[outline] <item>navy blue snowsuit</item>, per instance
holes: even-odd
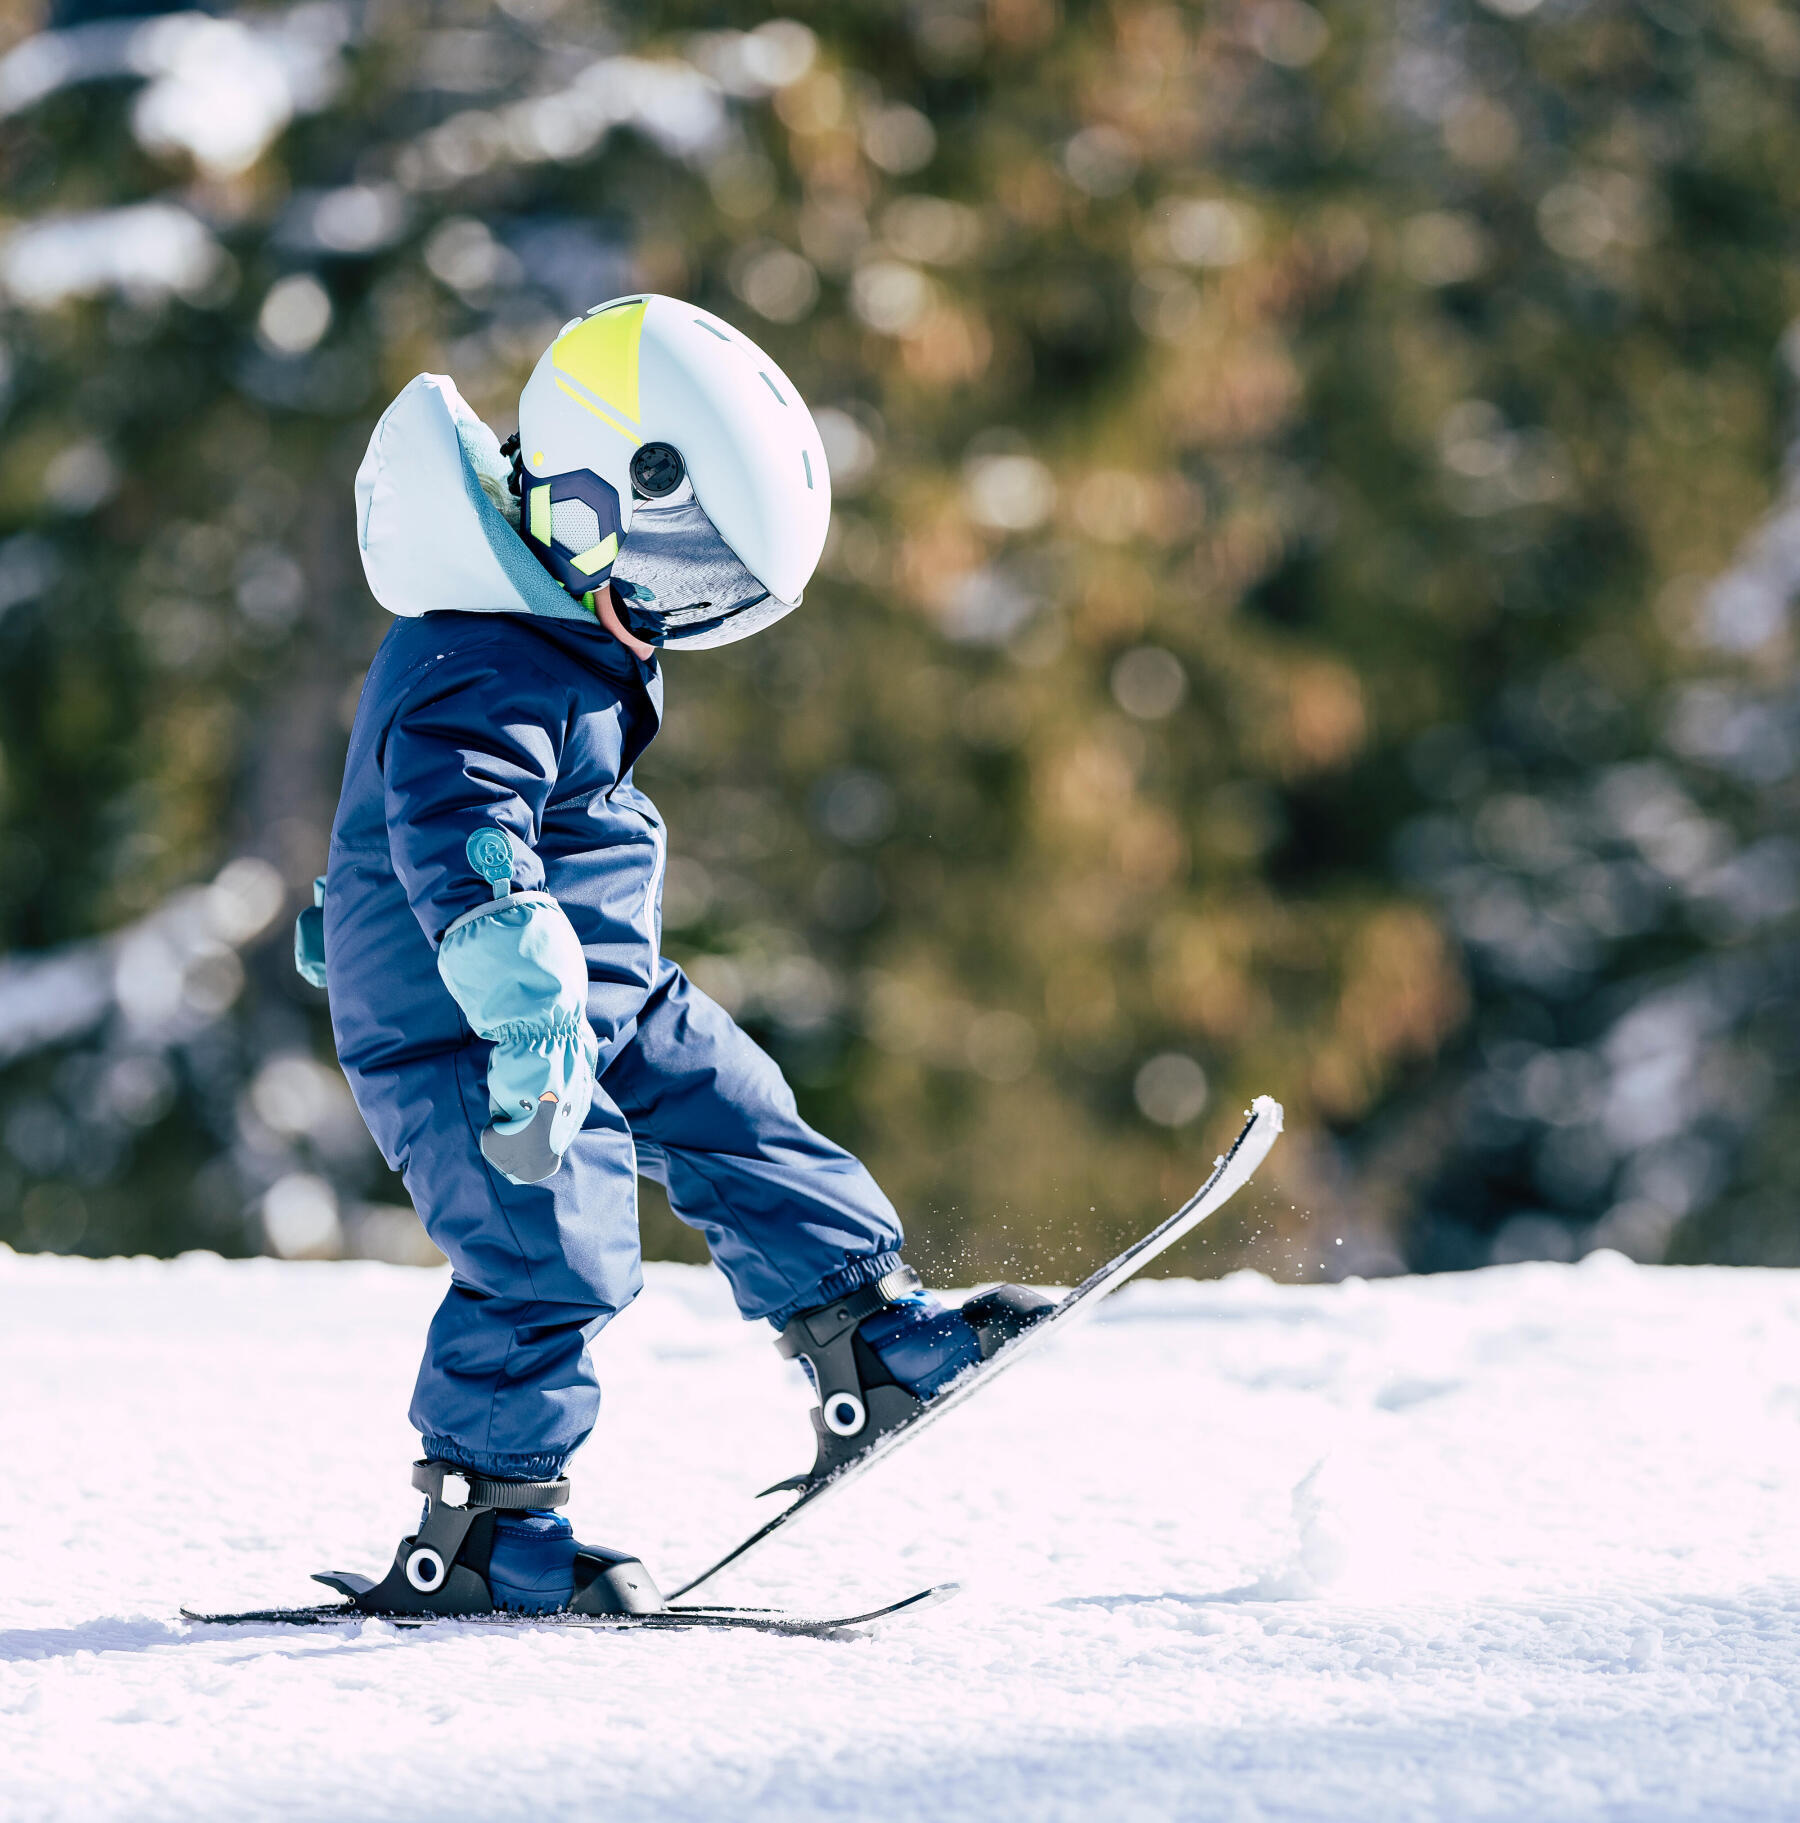
[[[323,912],[331,1010],[339,1057],[367,1124],[453,1268],[453,1283],[433,1321],[410,1412],[429,1455],[495,1475],[554,1476],[595,1424],[600,1396],[587,1345],[641,1287],[635,1179],[641,1173],[665,1185],[674,1213],[703,1233],[746,1318],[783,1318],[887,1272],[899,1262],[900,1226],[890,1203],[858,1161],[804,1124],[777,1066],[659,950],[664,826],[630,773],[660,723],[662,682],[655,662],[639,663],[592,622],[514,612],[433,612],[397,622],[385,639],[362,687],[332,839]],[[553,894],[574,926],[588,967],[587,1013],[601,1049],[592,1109],[559,1170],[542,1184],[518,1186],[489,1167],[478,1145],[489,1116],[487,1053],[439,976],[435,950],[448,925],[493,896],[464,851],[471,831],[496,823],[514,838],[517,887]]]

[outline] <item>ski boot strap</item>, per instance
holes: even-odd
[[[872,1283],[856,1288],[837,1300],[795,1314],[780,1332],[775,1346],[782,1355],[792,1359],[811,1349],[826,1349],[875,1312],[901,1302],[924,1289],[918,1272],[903,1263]]]
[[[555,1508],[568,1504],[571,1487],[566,1477],[542,1481],[508,1481],[488,1477],[443,1461],[421,1460],[412,1465],[411,1478],[413,1487],[426,1495],[434,1508],[441,1505],[457,1510],[476,1512],[486,1509],[517,1510]]]

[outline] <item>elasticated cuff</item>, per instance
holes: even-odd
[[[545,1017],[517,1020],[495,1026],[481,1035],[496,1045],[548,1054],[552,1047],[569,1038],[578,1038],[586,1031],[592,1032],[585,1013],[558,1009]]]
[[[899,1251],[886,1251],[848,1261],[840,1268],[827,1275],[806,1293],[770,1315],[768,1321],[779,1330],[799,1311],[815,1308],[862,1286],[873,1282],[903,1264]]]
[[[498,1479],[525,1481],[554,1480],[561,1476],[568,1456],[556,1453],[526,1454],[491,1453],[469,1450],[449,1439],[435,1436],[425,1436],[420,1439],[426,1459],[450,1463],[457,1467]]]

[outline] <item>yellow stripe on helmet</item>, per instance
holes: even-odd
[[[639,396],[640,343],[648,299],[638,299],[585,318],[553,345],[553,365],[595,398],[607,404],[634,424],[641,420]]]
[[[584,394],[558,377],[556,384],[558,389],[608,426],[635,447],[641,444],[642,439],[607,412],[603,410]]]

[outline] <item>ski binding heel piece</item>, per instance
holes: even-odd
[[[776,1338],[778,1353],[801,1362],[820,1401],[810,1415],[818,1443],[813,1469],[770,1488],[767,1493],[805,1488],[823,1480],[865,1452],[882,1435],[904,1425],[920,1408],[921,1400],[894,1383],[858,1332],[862,1321],[922,1290],[922,1282],[914,1269],[901,1265],[875,1281],[826,1304],[794,1315]]]
[[[795,1314],[777,1338],[778,1352],[803,1364],[820,1401],[811,1415],[818,1447],[813,1469],[764,1491],[807,1491],[866,1454],[885,1436],[908,1425],[944,1388],[927,1391],[923,1397],[899,1383],[875,1346],[862,1333],[862,1325],[879,1312],[915,1299],[923,1284],[914,1268],[902,1265],[875,1281],[825,1305]],[[1056,1307],[1051,1299],[1018,1286],[1004,1284],[966,1302],[955,1315],[972,1331],[983,1362]]]
[[[426,1515],[417,1533],[403,1539],[387,1575],[378,1582],[351,1572],[318,1573],[313,1579],[343,1594],[355,1608],[373,1615],[477,1616],[495,1613],[497,1607],[487,1577],[496,1513],[561,1507],[569,1500],[569,1481],[510,1482],[488,1478],[443,1462],[424,1460],[413,1464],[411,1484],[426,1496]],[[652,1578],[639,1560],[626,1553],[582,1546],[576,1552],[574,1594],[568,1611],[587,1615],[656,1613],[665,1605]]]

